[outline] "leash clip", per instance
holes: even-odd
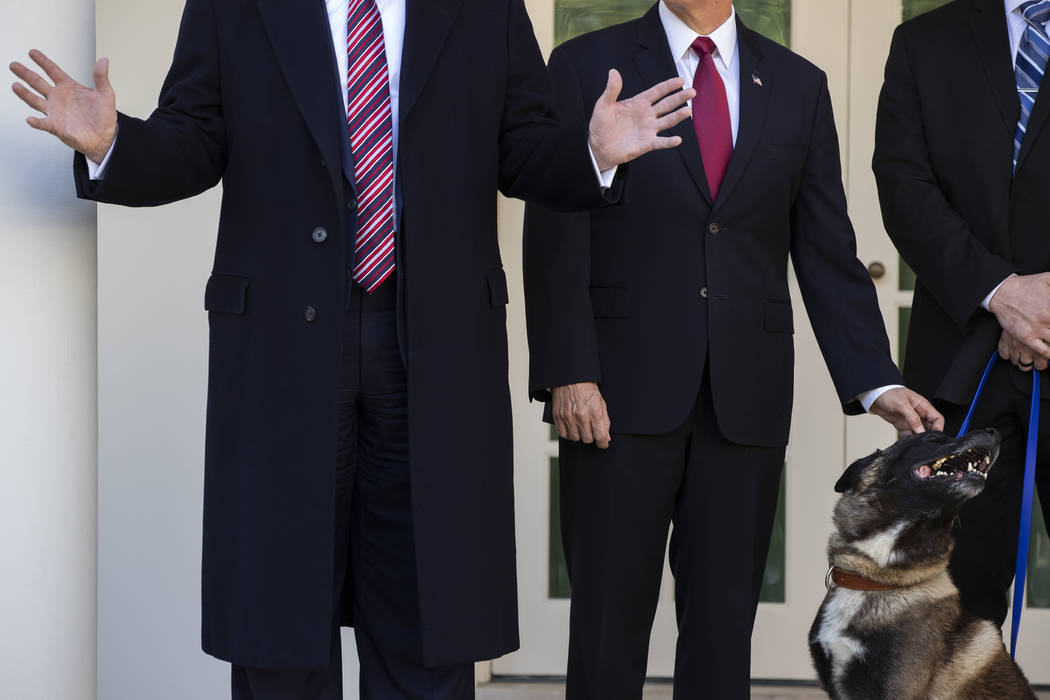
[[[830,565],[828,570],[826,574],[824,583],[827,590],[831,590],[838,587],[833,580],[833,574],[835,567],[834,565]]]

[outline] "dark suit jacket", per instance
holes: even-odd
[[[793,318],[788,286],[788,259],[790,254],[816,334],[845,410],[852,413],[862,409],[852,398],[867,390],[898,381],[870,278],[857,258],[841,180],[838,144],[824,73],[796,55],[739,24],[740,116],[738,140],[717,200],[712,203],[692,122],[688,120],[673,130],[684,139],[679,150],[650,153],[634,162],[624,201],[617,209],[565,216],[531,205],[526,216],[526,293],[531,360],[530,387],[534,397],[547,398],[547,388],[583,381],[599,381],[615,432],[657,434],[678,428],[694,405],[707,358],[718,423],[726,438],[745,445],[784,446],[788,441],[793,389]],[[564,118],[582,124],[604,83],[608,66],[621,70],[627,95],[677,74],[655,5],[643,18],[572,40],[555,50],[549,63]]]
[[[145,122],[121,114],[117,144],[103,181],[89,182],[82,157],[76,162],[79,193],[95,200],[136,206],[157,205],[195,195],[223,180],[224,190],[213,274],[204,297],[211,328],[205,479],[203,590],[203,646],[216,656],[247,666],[310,668],[328,664],[332,613],[333,485],[336,454],[336,412],[348,253],[355,231],[352,173],[347,179],[340,146],[346,131],[327,16],[320,0],[189,0],[159,107]],[[522,0],[408,0],[401,80],[399,158],[399,263],[401,339],[407,360],[413,504],[425,663],[440,665],[499,656],[517,647],[512,455],[505,316],[508,294],[497,241],[496,190],[562,207],[597,207],[604,201],[587,154],[585,127],[561,128],[553,113],[551,87]],[[317,226],[331,234],[319,244],[311,236]]]
[[[1020,110],[1003,2],[999,0],[958,0],[900,26],[894,34],[879,105],[874,166],[886,229],[917,278],[904,368],[907,381],[920,392],[963,405],[971,399],[985,363],[995,349],[1001,330],[994,316],[981,308],[983,298],[1008,275],[1050,271],[1050,234],[1047,227],[1046,198],[1050,190],[1050,139],[1043,135],[1050,112],[1050,94],[1043,88],[1029,121],[1016,172],[1012,177],[1013,139]]]

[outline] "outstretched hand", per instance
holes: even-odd
[[[33,128],[53,134],[64,143],[98,164],[104,159],[115,139],[117,126],[117,113],[115,103],[115,94],[108,77],[109,63],[107,58],[99,59],[94,68],[94,90],[72,79],[59,66],[38,50],[32,50],[29,56],[46,74],[50,81],[35,71],[17,62],[10,63],[10,69],[21,81],[12,86],[13,92],[30,107],[45,116],[27,118],[28,124]]]
[[[900,387],[888,390],[879,397],[869,410],[873,413],[892,425],[904,436],[925,432],[926,430],[941,431],[944,426],[944,417],[921,395],[909,389]]]
[[[692,88],[681,89],[685,83],[680,77],[667,80],[629,99],[617,101],[623,85],[619,72],[610,70],[606,89],[596,103],[590,123],[590,145],[600,170],[604,171],[634,159],[653,150],[677,147],[682,142],[679,136],[661,137],[659,133],[666,131],[691,116],[691,109],[686,103],[696,94]]]

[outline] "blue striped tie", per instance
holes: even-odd
[[[1026,26],[1016,58],[1015,74],[1020,103],[1021,111],[1014,139],[1014,156],[1013,163],[1015,170],[1028,123],[1050,55],[1050,38],[1047,34],[1045,24],[1050,17],[1050,0],[1040,0],[1025,3],[1019,7],[1026,22]]]

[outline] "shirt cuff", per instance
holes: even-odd
[[[1011,275],[1001,282],[987,295],[981,303],[981,306],[986,310],[990,310],[989,307],[990,302],[995,294],[1006,280],[1017,275]]]
[[[600,185],[603,190],[610,188],[615,178],[619,166],[615,166],[609,170],[601,171],[597,163],[596,158],[589,144],[588,145],[588,150],[593,168]]]
[[[101,163],[96,163],[89,158],[85,157],[88,171],[89,179],[93,181],[101,180],[104,176],[108,164],[116,144],[116,137]]]
[[[856,397],[860,402],[866,413],[870,411],[871,406],[885,393],[890,390],[898,388],[904,388],[903,386],[894,384],[884,386],[862,393]]]

